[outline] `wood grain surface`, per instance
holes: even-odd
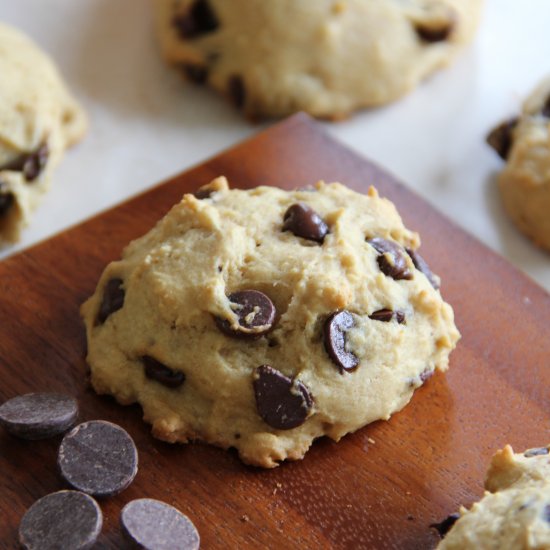
[[[304,115],[297,115],[223,154],[99,216],[0,263],[0,401],[22,393],[46,390],[67,392],[79,398],[82,419],[105,419],[121,424],[134,437],[140,453],[140,470],[133,484],[119,496],[100,501],[105,516],[104,529],[96,548],[124,549],[118,522],[121,508],[129,500],[140,497],[160,498],[176,506],[194,520],[201,535],[203,548],[301,548],[429,549],[437,545],[438,537],[428,525],[480,497],[487,463],[494,451],[509,442],[519,450],[550,442],[550,338],[550,296],[502,259],[463,232],[384,171],[335,142]],[[235,454],[201,444],[171,445],[153,440],[137,406],[121,407],[110,398],[98,397],[87,387],[84,331],[78,307],[92,292],[104,265],[118,257],[128,241],[145,233],[185,193],[223,173],[236,188],[263,184],[292,188],[313,183],[317,180],[338,181],[364,193],[371,183],[396,204],[407,226],[421,232],[423,255],[442,278],[442,294],[453,306],[463,337],[451,358],[451,369],[445,376],[439,373],[418,390],[409,405],[386,422],[376,422],[337,443],[318,439],[304,459],[267,472],[242,465]],[[22,514],[39,497],[65,487],[55,468],[59,438],[27,443],[0,431],[0,548],[17,548],[17,529]]]

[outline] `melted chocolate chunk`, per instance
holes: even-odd
[[[431,527],[437,530],[441,538],[445,538],[444,537],[453,526],[460,517],[460,513],[453,513],[449,515],[449,516],[439,523],[430,524],[430,528]]]
[[[359,360],[352,352],[346,351],[345,346],[346,340],[345,336],[347,331],[351,329],[355,324],[353,317],[347,310],[342,311],[337,311],[331,314],[324,323],[324,343],[326,351],[334,363],[339,368],[341,374],[345,371],[353,371],[359,366]]]
[[[196,64],[186,63],[181,65],[183,72],[188,80],[194,83],[199,84],[203,84],[207,81],[209,72],[207,67],[200,64]]]
[[[540,448],[535,448],[529,449],[524,452],[524,457],[529,458],[535,456],[547,455],[550,454],[550,448],[548,447],[542,447]]]
[[[186,13],[173,18],[172,22],[181,39],[193,39],[212,32],[216,30],[219,26],[219,22],[208,1],[206,0],[195,0]]]
[[[413,275],[408,266],[405,256],[404,250],[398,243],[381,238],[374,238],[366,241],[379,253],[377,261],[381,271],[386,275],[396,280],[407,279],[412,279]]]
[[[168,367],[152,357],[146,355],[141,358],[144,365],[145,371],[147,378],[154,380],[170,388],[175,388],[181,386],[185,381],[185,375],[183,372],[174,370]]]
[[[103,324],[110,315],[123,307],[125,295],[122,279],[118,278],[112,278],[106,283],[102,301],[97,315],[96,324]]]
[[[54,393],[30,393],[12,398],[0,406],[0,425],[5,427],[12,434],[23,439],[34,440],[49,438],[67,431],[75,422],[78,415],[78,405],[75,399],[66,395]]]
[[[236,108],[240,109],[244,106],[246,98],[246,89],[242,77],[238,75],[233,75],[228,78],[227,87],[228,95],[231,101]]]
[[[257,411],[264,421],[273,428],[283,430],[291,429],[303,424],[310,413],[313,403],[313,399],[307,387],[298,380],[290,378],[268,365],[262,365],[255,370],[253,384],[255,395]]]
[[[487,136],[486,141],[497,153],[503,160],[507,160],[507,158],[513,143],[513,131],[519,121],[519,117],[514,117],[502,123],[491,131]]]
[[[382,309],[374,312],[368,317],[373,320],[385,322],[390,322],[393,318],[400,324],[405,324],[405,316],[404,312],[398,310],[394,311],[390,309]]]
[[[429,267],[427,263],[420,254],[416,251],[412,249],[407,248],[406,250],[412,261],[415,267],[425,275],[434,289],[439,289],[440,286],[438,280],[433,273]]]
[[[428,43],[434,43],[444,41],[448,39],[453,30],[455,25],[453,19],[436,26],[425,25],[420,23],[415,24],[415,29],[420,39]]]
[[[327,225],[315,210],[303,203],[297,203],[290,206],[286,211],[283,218],[283,231],[290,231],[296,236],[322,243],[328,231]]]
[[[541,110],[541,113],[544,117],[549,118],[550,118],[550,96],[548,96]]]
[[[121,513],[120,520],[123,531],[128,540],[137,548],[148,549],[175,549],[198,550],[200,545],[200,539],[198,531],[190,519],[175,508],[168,504],[157,500],[146,498],[141,498],[130,502],[124,506]]]
[[[270,298],[258,290],[243,290],[230,294],[228,297],[229,301],[233,304],[232,308],[238,319],[238,326],[234,328],[229,320],[215,317],[216,324],[221,331],[230,336],[240,338],[258,338],[270,331],[275,319],[276,309]]]
[[[92,548],[100,533],[103,521],[101,510],[96,501],[91,497],[79,491],[64,490],[44,496],[37,501],[26,511],[21,521],[19,529],[19,542],[23,548],[29,550],[52,549],[77,549],[82,550]]]
[[[14,203],[14,196],[12,192],[7,190],[6,185],[0,181],[0,218],[6,215]]]
[[[91,495],[100,496],[111,496],[119,493],[131,483],[137,473],[138,463],[138,456],[136,447],[131,437],[124,429],[117,425],[106,421],[96,420],[82,423],[66,434],[61,443],[58,454],[58,467],[63,478],[74,488]]]
[[[35,151],[20,155],[8,163],[0,167],[0,170],[5,170],[22,172],[27,182],[30,182],[36,179],[44,168],[47,163],[49,155],[49,149],[46,142],[38,147]]]

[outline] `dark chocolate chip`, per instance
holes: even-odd
[[[550,454],[550,448],[548,447],[542,447],[540,448],[535,448],[529,449],[524,452],[524,457],[529,458],[535,456],[547,455]]]
[[[262,365],[255,370],[253,383],[257,410],[262,419],[271,427],[282,430],[291,429],[303,424],[310,413],[313,403],[312,397],[307,387],[297,379],[292,379],[268,365]]]
[[[37,148],[36,150],[29,153],[25,153],[20,155],[8,163],[7,163],[0,167],[0,170],[6,170],[22,172],[27,182],[30,182],[36,179],[44,168],[47,163],[49,155],[49,148],[46,142]]]
[[[97,315],[96,324],[103,324],[110,315],[123,307],[125,295],[122,279],[118,278],[112,278],[106,283],[104,290],[102,301]]]
[[[174,17],[172,22],[181,39],[189,39],[196,38],[214,31],[219,27],[219,22],[208,1],[206,0],[195,0],[188,9],[186,13]]]
[[[420,39],[428,43],[434,43],[444,41],[448,39],[453,30],[455,25],[453,20],[450,20],[435,26],[419,23],[415,23],[415,29]]]
[[[202,200],[209,198],[212,194],[214,192],[213,189],[207,188],[202,188],[197,190],[194,194],[195,198]]]
[[[193,64],[187,63],[181,65],[183,71],[185,75],[188,80],[197,84],[202,84],[206,82],[208,78],[208,69],[205,65],[197,64]]]
[[[415,267],[426,276],[428,280],[434,289],[439,289],[440,285],[438,280],[429,267],[427,263],[420,254],[416,251],[412,249],[407,248],[406,250],[412,261]]]
[[[329,230],[327,225],[315,210],[303,203],[297,203],[290,206],[286,211],[283,218],[283,231],[290,231],[296,236],[322,243]]]
[[[357,357],[351,352],[345,349],[346,337],[345,339],[346,332],[352,328],[355,324],[353,317],[347,310],[342,311],[337,311],[331,314],[324,323],[324,342],[325,348],[331,359],[339,369],[341,374],[345,371],[352,371],[358,367],[359,361]]]
[[[433,376],[435,371],[432,369],[427,368],[420,373],[419,377],[421,382],[424,383]]]
[[[175,388],[181,386],[185,381],[185,375],[182,371],[173,370],[152,357],[148,356],[143,356],[142,358],[147,378],[154,380],[170,388]]]
[[[487,136],[486,141],[497,153],[503,160],[507,160],[511,148],[513,143],[513,131],[519,121],[519,117],[514,117],[502,123],[491,131]]]
[[[30,550],[53,550],[57,549],[80,550],[90,549],[96,541],[101,531],[103,521],[100,507],[94,499],[84,493],[76,491],[65,490],[43,496],[27,510],[22,519],[19,528],[19,541],[23,548]]]
[[[399,310],[394,311],[389,309],[382,309],[374,312],[368,317],[373,320],[385,322],[389,322],[394,318],[400,325],[405,323],[405,313]]]
[[[238,75],[233,75],[228,78],[227,85],[228,95],[231,101],[236,108],[240,109],[244,106],[246,98],[246,89],[242,77]]]
[[[549,118],[550,118],[550,95],[549,95],[546,100],[541,110],[541,113],[544,117]]]
[[[449,516],[439,523],[433,523],[429,526],[437,530],[441,538],[443,539],[448,532],[453,526],[460,517],[460,513],[453,513],[449,515]]]
[[[543,510],[542,516],[544,520],[548,523],[550,523],[550,504],[547,504]]]
[[[8,190],[6,184],[0,181],[0,218],[7,214],[10,209],[14,203],[14,196],[12,192]]]
[[[62,476],[71,486],[86,493],[97,496],[111,496],[119,493],[127,487],[133,480],[137,472],[138,462],[137,450],[131,437],[122,427],[106,421],[96,420],[79,424],[64,437],[60,446],[58,456],[58,465]]]
[[[200,545],[200,538],[197,529],[189,518],[171,505],[154,499],[142,498],[130,502],[123,507],[120,517],[121,526],[124,534],[136,547],[147,550],[168,550],[172,549],[193,550],[198,550]]]
[[[398,243],[381,238],[373,238],[366,241],[379,253],[377,261],[381,271],[386,275],[396,280],[407,279],[411,279],[413,275],[408,266],[405,256],[404,250]]]
[[[32,440],[42,439],[54,436],[64,432],[70,428],[76,420],[78,415],[78,405],[75,399],[69,396],[55,393],[30,393],[25,395],[17,396],[5,402],[0,408],[0,423],[7,431],[20,438]]]
[[[237,326],[233,326],[229,320],[215,317],[218,328],[227,335],[240,338],[257,338],[267,333],[272,327],[275,319],[276,309],[270,298],[258,290],[243,290],[232,293],[228,296],[228,300],[233,304],[232,308],[237,317]]]

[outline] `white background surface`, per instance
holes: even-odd
[[[0,19],[24,30],[55,59],[70,88],[86,108],[91,122],[88,134],[81,144],[69,151],[54,175],[53,185],[19,245],[0,252],[0,259],[87,218],[211,156],[263,128],[249,124],[213,92],[186,84],[160,61],[153,33],[150,1],[139,0],[0,0]],[[444,213],[550,290],[550,255],[538,250],[511,226],[502,211],[493,177],[502,163],[484,143],[485,134],[497,123],[518,111],[524,97],[538,81],[550,71],[550,0],[486,0],[483,20],[476,40],[451,67],[435,75],[403,100],[382,109],[362,112],[346,122],[324,125],[331,134],[369,158],[387,168]]]

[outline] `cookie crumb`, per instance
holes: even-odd
[[[367,440],[369,443],[374,445],[375,444],[375,440],[369,437]]]
[[[249,520],[250,520],[248,515],[244,514],[243,514],[240,519],[243,522],[249,522]]]

